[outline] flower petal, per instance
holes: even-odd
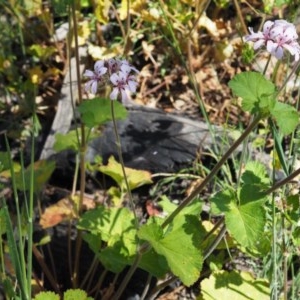
[[[85,73],[84,71],[83,76],[88,77],[94,77],[94,72],[90,70],[85,70]]]
[[[116,87],[115,86],[110,94],[110,99],[113,100],[117,100],[118,95],[119,93],[119,89]]]

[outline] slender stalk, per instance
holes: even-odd
[[[115,135],[118,154],[121,166],[124,179],[127,191],[129,198],[131,209],[134,215],[135,224],[135,228],[138,230],[139,226],[134,204],[131,192],[126,173],[125,168],[122,152],[120,137],[118,133],[117,125],[116,120],[114,108],[114,101],[111,101],[111,109],[113,124]],[[117,300],[122,294],[128,283],[138,266],[138,264],[142,256],[142,252],[137,250],[137,254],[135,259],[129,270],[117,291],[113,298],[113,300]]]
[[[112,300],[116,300],[120,299],[121,296],[129,281],[133,275],[137,268],[140,261],[142,257],[142,253],[140,252],[138,252],[133,263],[127,273],[114,296],[113,295]]]
[[[57,282],[51,273],[46,263],[45,262],[43,257],[41,253],[34,244],[32,250],[32,251],[35,257],[39,263],[42,269],[49,281],[52,287],[56,293],[61,294]]]
[[[297,177],[300,173],[300,168],[299,168],[293,172],[288,176],[282,180],[280,181],[279,181],[270,188],[263,193],[266,195],[270,194],[279,188],[290,182],[293,178]]]
[[[31,135],[32,135],[31,154],[30,175],[30,184],[29,197],[28,218],[28,245],[27,252],[28,250],[27,257],[27,275],[28,293],[31,297],[31,290],[32,281],[31,283],[32,271],[32,264],[33,242],[33,218],[34,198],[34,194],[35,190],[34,181],[35,176],[34,175],[34,165],[35,143],[35,129],[34,129],[33,129]],[[33,128],[35,128],[35,127],[37,120],[36,121],[35,106],[33,109]]]
[[[282,245],[283,263],[283,294],[284,300],[288,300],[288,256],[287,247],[286,242],[287,244],[286,238],[285,219],[285,217],[283,213],[281,213],[281,226],[283,231],[282,238]]]
[[[258,116],[249,125],[242,134],[227,151],[203,181],[199,184],[196,187],[192,193],[184,199],[182,203],[167,217],[162,225],[163,229],[164,228],[170,223],[171,223],[175,216],[179,214],[181,210],[191,203],[191,202],[215,176],[222,166],[231,155],[243,141],[252,131],[256,126],[260,120],[260,117]]]
[[[272,242],[272,260],[273,264],[272,281],[273,285],[272,290],[272,300],[276,300],[278,299],[277,292],[278,279],[277,274],[277,239],[276,220],[276,209],[275,198],[273,194],[272,201],[272,233],[273,237]]]
[[[224,223],[223,225],[215,240],[213,242],[205,251],[204,253],[203,260],[206,260],[209,256],[216,248],[219,244],[222,239],[226,233],[226,227]]]
[[[101,287],[106,275],[107,275],[108,272],[105,268],[102,273],[99,280],[98,281],[95,287],[91,290],[88,292],[91,294],[95,293],[97,291],[99,292],[101,289]]]
[[[113,123],[114,130],[116,141],[117,149],[120,162],[124,179],[127,191],[132,212],[133,212],[135,221],[135,228],[137,229],[139,228],[138,219],[136,213],[132,195],[128,181],[125,169],[125,167],[122,152],[120,137],[118,132],[115,114],[114,107],[114,101],[111,101],[111,111]]]
[[[145,287],[142,294],[140,298],[142,300],[144,300],[147,295],[151,282],[152,276],[149,272],[147,279],[145,286]]]
[[[238,18],[242,26],[244,33],[245,34],[247,34],[248,30],[247,31],[247,27],[244,21],[244,18],[241,11],[240,6],[237,0],[234,0],[234,4],[237,12]]]
[[[106,289],[104,296],[103,294],[102,300],[109,300],[113,299],[111,297],[114,291],[114,288],[116,284],[119,277],[120,273],[117,273],[114,277],[114,278],[111,284],[107,290]],[[99,293],[99,292],[98,290],[97,294]],[[97,297],[97,296],[96,294],[96,299]]]
[[[126,35],[124,49],[123,55],[127,58],[130,50],[131,39],[130,38],[130,25],[131,21],[130,8],[130,0],[127,0],[126,4],[127,8],[126,7],[127,11],[126,26]]]
[[[78,212],[80,215],[82,208],[82,204],[84,195],[85,187],[85,160],[86,144],[85,127],[83,123],[81,123],[80,152],[79,154],[80,158],[80,198],[78,208]],[[78,48],[79,50],[78,37],[78,31],[76,13],[76,1],[71,1],[72,3],[72,9],[71,7],[72,14],[74,34],[75,47],[76,67],[77,80],[78,94],[78,101],[80,105],[83,101],[81,89],[81,76],[79,64],[80,60],[79,53]]]
[[[286,85],[288,81],[289,81],[292,76],[296,71],[300,65],[300,60],[296,63],[295,63],[292,70],[281,86],[277,93],[278,95],[281,92]]]
[[[85,162],[86,144],[85,127],[83,123],[81,123],[81,131],[79,156],[80,164],[80,194],[77,213],[79,217],[83,209],[82,208],[83,199],[84,197],[86,176],[85,171]],[[71,1],[72,5],[71,4],[71,9],[73,24],[74,33],[75,49],[75,55],[77,63],[76,66],[77,79],[78,93],[78,97],[79,105],[83,101],[82,97],[81,86],[81,77],[79,65],[79,54],[78,33],[76,13],[76,1]],[[76,239],[76,244],[74,268],[72,276],[73,287],[77,287],[78,285],[79,269],[79,265],[80,255],[82,243],[82,234],[79,230]]]
[[[220,226],[224,224],[224,217],[221,217],[211,230],[209,231],[203,239],[202,243],[206,241]]]
[[[14,198],[17,212],[17,232],[19,237],[17,241],[15,239],[13,226],[12,221],[10,217],[6,203],[4,203],[3,210],[6,214],[5,213],[6,227],[6,232],[9,249],[9,252],[19,285],[19,287],[21,294],[24,299],[29,299],[28,292],[26,286],[26,265],[24,255],[24,245],[22,236],[21,225],[21,216],[19,208],[19,199],[17,191],[15,174],[12,162],[12,160],[9,155],[9,160],[11,179],[13,191]],[[7,136],[5,135],[5,141],[7,152],[11,153]],[[21,169],[24,170],[24,168]]]
[[[91,276],[90,276],[94,271],[98,263],[98,260],[96,256],[94,256],[93,260],[90,267],[89,267],[88,271],[85,275],[83,280],[81,282],[79,287],[80,287],[82,290],[84,286],[89,278],[93,277]]]
[[[163,289],[170,285],[172,283],[176,280],[177,280],[177,276],[173,276],[175,275],[172,276],[163,282],[157,285],[151,290],[150,294],[147,299],[150,300],[152,300],[156,299],[157,294]]]
[[[22,223],[23,223],[20,209],[20,205],[19,198],[17,194],[17,190],[15,186],[14,188],[14,196],[16,208],[17,216],[17,222],[18,242],[18,248],[20,260],[20,265],[21,273],[23,278],[23,282],[25,285],[26,279],[26,272],[25,251],[24,239],[22,233]],[[25,172],[24,159],[23,153],[21,150],[20,156],[22,179],[23,184],[24,188],[26,184],[25,182],[24,173]],[[15,178],[14,173],[12,168],[11,170],[12,182],[15,183]],[[25,202],[27,200],[26,198],[26,194],[24,193],[25,198]],[[27,216],[29,217],[29,212]],[[7,151],[10,153],[10,150]]]

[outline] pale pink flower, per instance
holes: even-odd
[[[113,59],[109,59],[105,61],[105,65],[107,66],[108,70],[108,71],[110,75],[119,71],[121,66],[122,62],[121,60],[112,58]]]
[[[275,56],[277,59],[281,59],[284,54],[284,49],[286,49],[290,54],[294,56],[295,61],[298,61],[300,56],[300,46],[297,40],[298,36],[294,25],[284,20],[277,20],[273,21],[268,21],[264,24],[262,33],[261,31],[255,33],[252,28],[249,28],[250,34],[245,37],[245,41],[250,41],[254,43],[253,47],[255,50],[263,46],[265,46],[268,52]]]
[[[104,61],[97,61],[94,66],[94,71],[88,70],[87,69],[83,75],[83,76],[91,78],[90,79],[85,85],[85,89],[87,92],[91,91],[91,93],[96,94],[97,92],[99,83],[103,82],[104,78],[103,77],[107,71],[107,69],[104,65]]]
[[[115,73],[110,76],[110,80],[113,86],[113,89],[110,95],[110,99],[115,101],[118,97],[120,93],[121,97],[121,102],[126,103],[131,99],[130,94],[130,93],[134,93],[136,92],[137,84],[135,76],[131,74],[131,71],[139,72],[125,60],[122,60],[119,66],[119,72]]]
[[[118,72],[111,75],[110,80],[111,81],[113,85],[113,89],[110,95],[110,99],[113,100],[117,100],[120,93],[121,97],[121,101],[124,103],[128,102],[130,99],[130,92],[135,92],[136,90],[136,82],[132,80],[129,77],[133,75],[129,75],[125,72],[121,71]]]
[[[132,72],[138,73],[138,70],[130,64],[127,60],[112,59],[97,61],[94,67],[94,71],[86,70],[83,76],[89,77],[90,80],[85,84],[85,90],[90,91],[96,95],[100,82],[102,85],[107,84],[113,87],[110,96],[110,100],[118,100],[120,94],[120,99],[124,104],[130,100],[130,94],[136,92],[137,84],[136,79]]]

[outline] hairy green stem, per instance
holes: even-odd
[[[279,181],[270,188],[263,193],[266,195],[270,194],[279,188],[290,182],[290,181],[296,177],[300,174],[300,168],[298,168],[288,176],[282,180],[280,181]]]
[[[203,181],[199,184],[196,187],[190,195],[186,197],[180,205],[167,217],[162,225],[163,229],[164,228],[170,223],[171,223],[175,216],[179,214],[187,205],[191,203],[191,202],[215,176],[222,166],[226,161],[243,141],[252,131],[256,126],[260,120],[261,118],[258,116],[249,125],[242,134],[227,151],[214,167]]]
[[[277,300],[278,298],[277,288],[278,286],[277,267],[277,242],[276,217],[276,210],[275,197],[273,194],[272,201],[272,233],[273,237],[272,242],[272,260],[273,264],[272,281],[272,286],[271,299],[273,300]]]
[[[135,223],[135,228],[138,230],[139,227],[138,220],[135,210],[135,208],[132,195],[128,181],[125,169],[125,167],[122,152],[122,148],[119,134],[118,132],[116,118],[114,108],[114,101],[111,101],[111,111],[113,123],[114,131],[116,140],[116,144],[119,158],[125,183],[129,199],[129,204],[130,202],[131,209],[134,215]]]
[[[134,204],[131,192],[126,173],[125,168],[122,152],[120,137],[118,132],[115,114],[114,107],[114,101],[111,101],[111,111],[113,123],[114,130],[115,134],[116,142],[117,149],[120,162],[125,183],[128,195],[131,208],[132,211],[134,216],[136,230],[138,230],[139,226]],[[137,251],[137,254],[135,260],[131,266],[129,270],[117,291],[113,298],[113,300],[117,300],[121,296],[129,281],[138,266],[138,264],[143,254],[139,251]]]

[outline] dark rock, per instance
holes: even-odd
[[[118,130],[120,137],[123,157],[126,166],[133,168],[149,170],[153,172],[172,172],[177,171],[181,168],[191,164],[196,158],[197,151],[211,149],[213,142],[208,127],[204,122],[192,120],[188,118],[172,114],[168,114],[156,109],[151,109],[146,107],[134,106],[129,109],[129,115],[127,119],[117,122]],[[90,142],[87,152],[86,157],[88,161],[93,162],[96,155],[101,155],[105,163],[112,154],[118,161],[118,154],[114,130],[112,121],[105,126],[102,136]],[[215,128],[218,133],[225,132],[219,128]]]

